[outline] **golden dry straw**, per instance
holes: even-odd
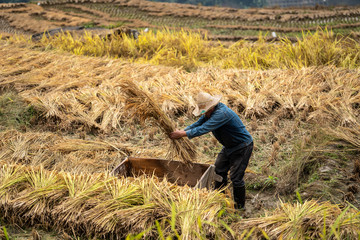
[[[263,234],[268,239],[343,239],[347,237],[350,239],[356,239],[358,235],[358,230],[360,226],[359,210],[350,206],[342,210],[339,205],[333,204],[329,202],[319,202],[314,200],[310,200],[303,203],[287,203],[281,202],[277,208],[270,212],[266,212],[264,217],[252,218],[237,222],[232,225],[233,230],[239,230],[256,228],[255,233]]]
[[[51,132],[34,132],[30,131],[23,133],[14,130],[0,131],[0,160],[9,163],[23,164],[29,166],[38,166],[42,165],[46,170],[68,171],[74,173],[86,173],[102,172],[110,170],[121,162],[125,157],[134,151],[138,151],[138,149],[119,142],[114,139],[108,139],[108,141],[98,139],[96,140],[70,139]]]
[[[335,128],[327,128],[327,130],[338,138],[347,142],[353,146],[357,149],[360,149],[360,121],[358,122],[357,122],[348,127],[339,126],[334,129]]]
[[[139,83],[144,89],[153,93],[153,97],[169,117],[177,113],[187,111],[188,107],[195,105],[192,97],[198,89],[222,95],[224,102],[229,104],[233,109],[250,117],[263,118],[275,114],[282,118],[288,118],[292,119],[300,117],[302,121],[310,122],[333,123],[347,126],[355,121],[359,113],[358,103],[360,98],[359,70],[338,68],[332,66],[305,68],[297,70],[291,69],[281,69],[261,71],[250,71],[234,69],[225,70],[212,68],[203,68],[191,73],[175,68],[160,66],[132,64],[117,60],[98,58],[90,58],[50,52],[38,52],[25,48],[19,48],[14,42],[11,46],[0,44],[0,55],[4,56],[0,61],[3,70],[0,86],[4,88],[13,86],[19,95],[41,112],[50,120],[54,118],[61,120],[59,124],[66,129],[75,127],[81,124],[88,128],[96,128],[106,132],[121,128],[121,123],[124,119],[124,102],[121,89],[114,87],[121,81],[130,77],[135,82]]]
[[[106,174],[72,174],[64,172],[48,171],[40,167],[35,168],[18,165],[8,165],[0,160],[0,210],[4,213],[1,218],[5,220],[10,219],[20,224],[35,224],[40,227],[48,227],[57,231],[74,233],[98,239],[123,239],[129,234],[135,234],[154,227],[155,220],[157,220],[164,236],[173,236],[176,230],[180,235],[180,239],[196,239],[196,235],[208,234],[219,235],[217,239],[224,239],[224,233],[216,230],[216,226],[219,222],[220,218],[218,214],[225,206],[225,198],[219,193],[209,192],[203,189],[192,189],[188,187],[181,187],[170,183],[165,180],[161,181],[155,177],[125,178],[116,178]],[[160,234],[156,231],[145,232],[145,239],[155,237]],[[214,225],[209,225],[204,222],[210,222]]]
[[[150,118],[167,136],[176,129],[175,128],[174,125],[164,112],[159,107],[151,96],[137,86],[133,81],[129,80],[125,80],[120,83],[120,86],[123,90],[127,97],[126,102],[126,109],[130,110],[132,115],[137,117],[143,122]],[[196,149],[195,145],[185,138],[175,140],[171,139],[171,145],[169,151],[168,157],[172,158],[177,157],[186,163],[190,163],[195,160],[196,156]]]

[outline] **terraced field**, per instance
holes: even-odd
[[[331,29],[336,33],[347,35],[352,34],[356,38],[360,25],[360,9],[356,7],[347,7],[288,9],[237,9],[213,7],[203,7],[199,6],[141,1],[130,1],[120,0],[108,2],[98,2],[84,1],[80,4],[73,1],[67,1],[58,2],[54,1],[44,2],[39,6],[32,4],[25,5],[19,4],[13,7],[2,6],[1,18],[7,20],[12,28],[31,33],[42,31],[62,26],[79,26],[112,28],[121,26],[139,29],[147,28],[158,29],[165,27],[178,30],[182,28],[190,29],[204,33],[211,39],[229,40],[234,41],[245,38],[256,39],[260,32],[267,33],[275,32],[276,37],[302,37],[302,31],[316,31],[319,27]],[[35,19],[41,21],[40,26],[31,26],[23,21],[16,21],[19,19],[28,19],[32,24]]]

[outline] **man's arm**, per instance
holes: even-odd
[[[197,122],[196,122],[189,126],[184,129],[186,131],[202,125],[206,120],[205,116],[203,115],[202,115]]]
[[[217,112],[214,112],[211,116],[206,122],[199,126],[193,128],[189,130],[186,130],[186,136],[190,139],[205,134],[214,130],[222,126],[232,119],[232,117],[221,111]]]
[[[187,126],[184,130],[177,130],[169,134],[169,137],[172,139],[178,139],[187,136],[186,131],[191,129],[202,125],[206,120],[205,116],[204,115],[200,117],[198,121],[197,121],[191,125]]]
[[[188,126],[183,130],[177,130],[169,134],[169,137],[172,139],[178,139],[187,136],[186,131],[187,131],[194,128],[202,125],[206,120],[205,116],[203,114],[199,119],[199,120],[194,123],[193,124]]]

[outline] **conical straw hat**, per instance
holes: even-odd
[[[220,95],[216,95],[212,96],[209,94],[204,92],[200,92],[197,97],[197,101],[196,104],[195,109],[193,112],[194,116],[198,116],[205,113],[206,112],[212,107],[218,104],[220,101],[222,97]]]

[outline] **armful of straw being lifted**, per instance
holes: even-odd
[[[169,136],[171,139],[179,139],[183,137],[187,136],[186,131],[182,130],[177,130],[175,131],[170,133]]]

